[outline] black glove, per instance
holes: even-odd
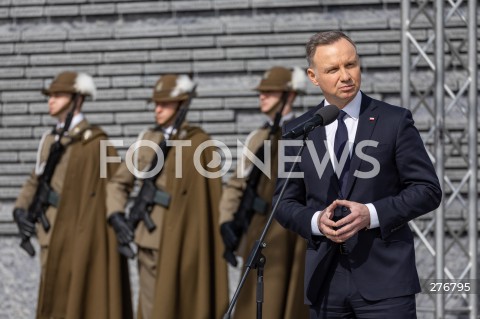
[[[35,232],[35,223],[29,220],[28,218],[28,214],[24,209],[20,208],[15,208],[13,212],[14,220],[16,223],[19,229],[22,238],[28,238],[32,237]]]
[[[126,220],[124,213],[120,212],[114,212],[108,219],[109,224],[112,226],[116,234],[117,240],[120,245],[127,245],[133,241],[133,232],[129,227]]]
[[[228,262],[234,266],[237,266],[237,263],[234,252],[235,252],[239,244],[241,233],[242,233],[240,228],[238,228],[234,221],[228,221],[221,224],[220,229],[221,234],[225,247],[225,251],[223,255],[227,262]]]

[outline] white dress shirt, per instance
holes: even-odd
[[[359,91],[353,100],[342,109],[347,115],[343,118],[348,131],[348,139],[349,143],[350,157],[352,156],[354,142],[358,124],[361,102],[361,92]],[[334,150],[334,143],[336,130],[339,122],[335,121],[325,127],[329,156],[334,169],[336,169],[336,156]],[[378,214],[373,204],[367,203],[366,205],[370,214],[370,224],[369,228],[375,228],[379,226]],[[312,235],[323,235],[318,227],[317,221],[321,211],[317,211],[313,216],[311,222]],[[324,106],[331,105],[326,99],[324,102]],[[338,171],[336,175],[340,175]]]

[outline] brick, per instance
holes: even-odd
[[[2,109],[2,113],[5,114],[23,114],[27,113],[28,107],[27,103],[16,103],[14,104],[4,104]]]
[[[200,112],[196,111],[190,111],[187,113],[186,120],[191,123],[198,122],[202,119],[201,118]]]
[[[45,4],[45,0],[11,0],[11,5],[14,6],[24,6],[37,5],[41,5]]]
[[[45,96],[45,101],[40,103],[29,103],[29,113],[34,114],[46,114],[48,111],[48,106],[47,99]]]
[[[369,30],[376,29],[374,30],[383,29],[387,29],[388,25],[388,21],[386,17],[383,17],[365,14],[356,13],[346,18],[341,20],[341,28],[345,30],[349,30],[362,29]]]
[[[90,64],[98,64],[102,62],[102,57],[100,53],[83,53],[77,54],[68,53],[64,54],[38,55],[31,55],[30,61],[32,66],[39,65],[67,65]]]
[[[9,6],[11,4],[11,0],[0,0],[0,6]]]
[[[35,53],[49,53],[62,52],[64,47],[63,43],[61,42],[42,42],[38,43],[16,43],[15,46],[15,52],[18,53],[22,54]]]
[[[3,164],[5,165],[0,165],[0,174],[4,175],[25,174],[30,174],[35,165],[32,164]]]
[[[274,66],[280,65],[286,67],[292,67],[296,66],[305,67],[306,65],[306,60],[302,58],[303,59],[287,59],[265,60],[255,60],[247,61],[247,70],[252,71],[264,71]]]
[[[129,51],[125,52],[108,52],[104,54],[104,62],[107,63],[131,62],[145,62],[149,61],[149,53],[145,51]]]
[[[49,115],[41,115],[41,125],[45,126],[49,126],[52,127],[57,124],[57,119],[54,118]]]
[[[76,66],[74,69],[70,67],[64,66],[58,66],[60,67],[55,66],[41,67],[39,66],[30,68],[26,68],[25,73],[28,78],[34,78],[39,77],[43,78],[48,77],[54,77],[59,73],[68,70],[73,70],[77,72],[84,72],[88,74],[92,75],[96,73],[96,67],[92,66],[86,66]]]
[[[35,150],[31,150],[33,151],[22,151],[18,152],[18,154],[19,162],[24,163],[36,163],[37,157],[37,151]],[[25,179],[24,177],[23,179]]]
[[[54,16],[52,17],[61,16],[77,16],[79,13],[79,7],[70,5],[66,6],[56,5],[58,6],[51,6],[45,7],[45,16]]]
[[[155,25],[143,23],[130,23],[128,24],[124,24],[116,27],[114,33],[116,38],[149,38],[169,36],[177,36],[180,34],[178,25],[166,24],[157,24]]]
[[[161,61],[175,61],[188,60],[192,59],[192,54],[190,50],[164,50],[162,51],[152,51],[150,54],[150,58],[152,62]]]
[[[197,50],[193,50],[193,59],[196,60],[207,60],[220,59],[224,59],[225,55],[223,50],[221,49],[195,49]]]
[[[374,55],[379,53],[379,45],[376,43],[359,43],[357,46],[357,51],[360,56],[367,55]]]
[[[205,10],[209,10],[212,8],[211,3],[212,2],[208,1],[197,0],[195,1],[181,1],[171,2],[171,10],[174,11],[194,11]]]
[[[10,17],[15,18],[24,18],[41,17],[43,14],[43,7],[39,6],[31,6],[27,7],[14,7],[10,8],[10,12],[9,13]]]
[[[86,25],[72,29],[68,29],[68,39],[73,40],[104,39],[108,39],[112,37],[113,33],[113,29],[110,25],[106,24],[100,25]]]
[[[121,136],[122,134],[122,127],[119,125],[103,125],[102,128],[107,134],[110,138],[114,136]]]
[[[3,91],[1,97],[2,95],[2,100],[4,103],[7,102],[22,102],[37,101],[41,99],[42,97],[41,92],[37,91],[27,91],[15,92]]]
[[[236,59],[257,58],[263,58],[267,57],[267,52],[266,48],[256,47],[253,47],[249,48],[227,48],[226,51],[226,55],[227,59]]]
[[[185,48],[206,47],[210,47],[214,46],[215,42],[213,37],[209,36],[202,36],[198,37],[193,37],[171,38],[165,38],[160,40],[160,46],[163,48]]]
[[[271,32],[272,28],[272,21],[262,21],[264,20],[259,21],[250,19],[246,21],[243,19],[239,21],[226,21],[226,34],[247,33],[264,33]]]
[[[222,99],[208,98],[194,98],[191,103],[190,108],[193,109],[201,110],[210,109],[218,109],[223,107]]]
[[[0,163],[8,163],[17,162],[18,160],[18,154],[13,152],[0,152]],[[15,183],[15,180],[11,178],[3,177],[5,176],[0,176],[0,186],[13,186],[11,185]],[[22,184],[18,185],[14,185],[19,186]]]
[[[4,19],[8,18],[9,14],[9,12],[8,8],[0,8],[0,18],[4,18]]]
[[[3,139],[24,138],[31,138],[32,136],[32,129],[28,127],[16,128],[13,127],[9,128],[5,128],[1,127],[0,130],[0,138]]]
[[[250,6],[249,5],[248,1],[228,0],[214,0],[213,3],[213,8],[217,10],[236,9],[246,9]]]
[[[143,69],[141,64],[117,64],[113,65],[100,65],[98,68],[98,74],[101,75],[120,75],[137,74],[141,74]]]
[[[6,140],[0,140],[0,149],[3,150],[36,150],[38,146],[38,142],[37,141],[27,140],[10,140],[4,141]]]
[[[0,78],[16,78],[23,77],[25,73],[23,68],[0,68]]]
[[[233,133],[236,131],[235,126],[230,123],[206,123],[201,125],[201,126],[208,134],[217,133]]]
[[[145,64],[144,67],[144,73],[147,74],[156,74],[177,73],[188,73],[192,72],[192,66],[190,62],[186,62],[178,63],[172,62],[174,63],[153,63]]]
[[[147,125],[143,124],[141,125],[124,125],[123,128],[123,136],[126,136],[137,137],[141,131],[145,130],[148,127],[153,126],[153,124],[151,125]],[[152,117],[152,122],[153,120],[153,115]]]
[[[33,134],[34,138],[38,140],[38,142],[39,142],[44,133],[52,130],[53,125],[51,126],[39,126],[33,127]]]
[[[26,65],[28,62],[28,57],[19,55],[15,55],[13,56],[4,56],[0,58],[0,66],[17,66]]]
[[[111,81],[110,77],[103,77],[95,76],[94,79],[95,84],[97,89],[101,89],[108,88],[110,87],[110,83]]]
[[[132,112],[125,113],[121,112],[117,112],[115,115],[115,123],[119,124],[130,123],[151,123],[153,118],[153,116],[151,112],[140,112],[130,113]]]
[[[107,15],[114,14],[116,8],[115,4],[111,3],[113,4],[95,4],[81,5],[80,10],[80,14],[83,15]]]
[[[149,2],[138,2],[128,3],[122,4],[124,3],[117,4],[117,14],[127,14],[144,13],[165,12],[169,12],[170,7],[168,2],[154,1]]]
[[[349,32],[349,36],[356,42],[371,42],[373,38],[377,42],[399,42],[401,34],[400,31],[394,30],[388,30],[386,31],[382,30],[378,31],[374,30],[369,30],[368,32],[356,31]]]
[[[322,0],[322,4],[325,5],[334,5],[338,6],[343,5],[359,5],[372,4],[376,4],[381,3],[381,0]]]
[[[214,110],[210,111],[203,111],[202,114],[202,120],[205,121],[209,121],[213,122],[220,121],[231,121],[235,120],[235,114],[233,110]]]
[[[19,41],[21,33],[19,30],[14,29],[10,26],[4,25],[6,26],[0,27],[0,42],[14,42]]]
[[[400,56],[378,56],[372,57],[368,56],[366,57],[362,57],[361,59],[361,63],[363,68],[368,67],[376,68],[385,67],[389,68],[396,67],[400,67],[401,63],[401,59]]]
[[[0,89],[1,91],[8,90],[18,90],[33,89],[37,89],[39,90],[43,88],[43,83],[41,80],[21,79],[19,80],[0,80]]]
[[[87,2],[89,0],[46,0],[46,3],[49,4],[79,4]]]
[[[241,71],[245,71],[245,65],[244,61],[210,61],[208,62],[194,62],[193,66],[194,72],[224,72]]]
[[[128,112],[145,111],[146,105],[146,101],[95,101],[88,104],[83,107],[83,108],[86,113],[99,112]],[[133,113],[128,113],[131,115]]]
[[[270,47],[267,49],[268,55],[268,57],[273,58],[297,57],[305,57],[305,47],[303,46],[273,46],[275,47]]]
[[[305,16],[307,17],[300,16],[292,17],[287,20],[287,19],[281,17],[275,20],[273,27],[274,32],[296,32],[309,31],[313,32],[312,34],[320,31],[338,29],[339,27],[339,23],[338,19],[331,16],[321,15],[317,15],[313,16]]]
[[[116,77],[112,78],[112,87],[138,87],[142,85],[142,78],[139,76],[128,76],[124,77]]]
[[[108,51],[129,50],[156,49],[158,49],[159,45],[159,39],[140,39],[138,40],[116,40],[94,41],[84,41],[66,42],[65,47],[66,51],[85,51],[89,52],[94,51]]]
[[[256,97],[247,98],[243,97],[245,98],[225,98],[225,108],[228,109],[257,109],[258,107],[258,98]]]
[[[318,6],[319,2],[318,0],[299,0],[295,1],[281,0],[252,0],[252,7],[255,8],[262,8],[262,7],[266,8],[289,7],[295,7],[295,8],[303,6]]]
[[[93,114],[93,113],[88,115],[88,119],[90,123],[98,125],[109,124],[114,124],[114,114],[106,113],[97,113]]]
[[[0,177],[0,186],[4,187],[7,186],[14,187],[18,187],[22,186],[25,181],[25,178],[22,176],[11,176],[5,177],[7,176],[4,176]],[[4,154],[2,153],[0,153],[0,162],[4,156]],[[10,218],[12,218],[11,215]],[[12,154],[15,155],[17,154]]]
[[[293,44],[300,44],[304,45],[312,35],[311,33],[293,33],[289,34],[285,33],[286,34],[278,34],[256,35],[248,35],[226,36],[217,36],[217,45],[222,47],[235,46],[250,46],[273,45],[285,45],[286,43]]]
[[[139,89],[128,89],[127,92],[127,99],[132,100],[139,99],[146,100],[151,97],[153,89],[151,88],[143,88]]]
[[[203,23],[183,24],[181,27],[182,34],[187,35],[213,34],[219,34],[223,33],[223,27],[222,23],[218,22],[211,22],[207,23],[205,22]]]
[[[67,31],[61,29],[57,27],[48,27],[50,26],[42,27],[37,26],[34,28],[27,29],[22,32],[22,41],[54,41],[65,40],[67,37]]]
[[[114,100],[125,99],[125,90],[121,89],[101,89],[103,90],[98,90],[96,100]]]

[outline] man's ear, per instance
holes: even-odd
[[[315,86],[319,86],[317,79],[316,81],[316,76],[314,70],[312,68],[308,68],[307,71],[307,75],[309,79]]]

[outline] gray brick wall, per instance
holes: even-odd
[[[0,247],[1,260],[0,265],[0,318],[33,318],[33,305],[25,306],[25,300],[35,300],[38,271],[36,262],[22,256],[17,246],[16,230],[11,219],[11,208],[21,185],[33,167],[39,138],[55,122],[48,116],[46,101],[39,91],[49,84],[53,76],[63,70],[83,71],[93,75],[99,91],[97,101],[88,101],[83,109],[91,122],[102,125],[113,138],[125,138],[125,144],[132,142],[140,131],[153,123],[153,116],[147,104],[153,86],[159,75],[170,72],[191,73],[198,82],[197,97],[192,104],[189,120],[203,127],[208,133],[234,148],[237,138],[241,139],[264,121],[258,113],[258,100],[253,89],[264,70],[274,65],[306,67],[304,44],[314,32],[329,29],[340,29],[348,33],[357,43],[363,66],[362,90],[374,97],[398,104],[400,99],[400,0],[197,0],[185,1],[85,0],[0,0]],[[308,95],[297,99],[294,111],[301,113],[322,100],[321,91],[309,84]],[[453,17],[449,24],[448,34],[452,41],[460,44],[465,35],[459,17]],[[458,156],[446,162],[452,170],[452,178],[461,179],[466,163]],[[419,19],[413,31],[416,38],[428,39],[429,20]],[[431,123],[427,113],[417,112],[414,118],[425,137]],[[35,271],[22,279],[26,283],[13,283],[26,264]],[[458,86],[457,74],[446,74],[446,81],[453,87]],[[414,80],[419,83],[431,83],[431,73]],[[412,99],[412,105],[422,102]],[[463,123],[457,123],[459,133]],[[123,154],[128,144],[119,150]]]

